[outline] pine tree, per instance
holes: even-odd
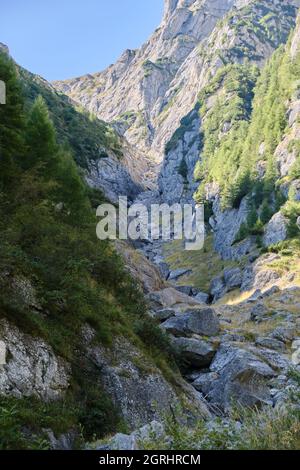
[[[26,137],[26,141],[28,148],[28,153],[23,165],[24,169],[33,168],[33,167],[38,168],[46,180],[49,177],[53,176],[53,172],[57,167],[57,163],[58,146],[56,142],[56,135],[53,123],[50,119],[47,107],[42,97],[40,95],[35,101],[31,109],[27,124]]]
[[[24,104],[21,89],[13,62],[6,54],[0,52],[0,79],[5,83],[6,89],[6,105],[0,105],[0,190],[13,181],[17,181],[16,173],[17,171],[16,160],[21,157],[24,151],[24,142],[23,135],[25,124],[23,109]]]

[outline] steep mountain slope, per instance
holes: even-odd
[[[222,1],[218,0],[184,0],[172,1],[166,0],[165,5],[165,13],[162,23],[149,40],[139,51],[126,51],[117,63],[103,72],[62,82],[55,82],[55,86],[101,118],[109,122],[113,121],[130,142],[144,152],[148,152],[155,161],[162,162],[165,145],[178,126],[181,118],[191,110],[196,101],[198,92],[208,83],[212,75],[226,62],[239,62],[247,57],[257,63],[262,63],[280,43],[285,41],[293,24],[297,8],[300,4],[298,0],[271,1],[235,0]]]
[[[161,416],[167,408],[186,400],[189,404],[187,415],[209,416],[207,407],[200,395],[181,378],[166,337],[146,314],[147,308],[140,286],[147,291],[165,286],[156,270],[141,256],[133,261],[129,252],[126,261],[133,274],[142,273],[146,279],[132,279],[122,259],[110,243],[97,240],[95,231],[96,221],[92,206],[104,200],[99,191],[92,192],[83,180],[70,150],[78,137],[73,134],[75,118],[76,128],[81,128],[83,137],[98,128],[100,133],[92,137],[94,142],[101,141],[104,124],[93,121],[90,127],[87,118],[77,113],[66,98],[57,95],[48,84],[18,68],[5,52],[0,52],[0,77],[6,84],[6,104],[0,107],[0,226],[1,236],[0,259],[0,335],[5,363],[0,365],[0,414],[1,420],[0,449],[57,448],[69,448],[83,445],[83,441],[125,428],[131,429]],[[36,85],[48,102],[58,131],[71,138],[61,146],[44,99],[40,96],[31,103]],[[106,140],[106,151],[114,153],[116,148]],[[66,112],[71,113],[73,117],[69,128]]]

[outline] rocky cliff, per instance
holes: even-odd
[[[192,108],[196,101],[198,92],[205,86],[218,68],[228,61],[243,61],[247,57],[258,63],[262,63],[280,43],[285,41],[294,22],[298,1],[275,1],[229,0],[225,1],[213,0],[184,0],[176,2],[166,1],[164,17],[161,24],[150,39],[138,50],[125,52],[117,63],[100,73],[54,83],[55,87],[106,121],[113,122],[123,135],[142,152],[150,153],[152,159],[160,163],[163,159],[164,147],[179,125],[180,121]]]

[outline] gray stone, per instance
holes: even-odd
[[[290,367],[291,363],[283,354],[276,351],[274,351],[270,349],[261,348],[257,348],[251,345],[248,349],[258,357],[270,366],[273,370],[281,373],[282,371],[286,372]]]
[[[181,268],[170,272],[168,279],[168,280],[172,280],[176,281],[177,280],[181,277],[185,275],[189,274],[192,272],[191,269],[187,268]]]
[[[212,296],[214,297],[214,301],[216,301],[220,299],[226,292],[226,289],[224,281],[222,277],[219,276],[212,279],[210,287],[210,291]]]
[[[184,336],[194,334],[209,336],[215,336],[219,331],[219,321],[213,309],[209,308],[203,308],[188,311],[182,314],[179,314],[163,323],[161,327],[168,332],[176,336]]]
[[[176,311],[174,309],[168,308],[164,308],[166,309],[162,309],[152,312],[152,315],[151,315],[154,319],[162,322],[167,320],[170,318],[175,316],[176,315]]]
[[[251,321],[262,321],[269,311],[268,310],[263,303],[258,303],[254,305],[250,312],[251,318],[250,316]]]
[[[225,269],[224,272],[224,279],[226,287],[228,291],[241,287],[242,281],[242,272],[240,268],[234,268],[230,269]]]
[[[110,348],[105,348],[101,346],[95,346],[90,337],[86,345],[86,353],[88,357],[95,365],[99,371],[99,379],[104,390],[108,395],[122,418],[130,430],[134,430],[140,426],[163,419],[165,412],[178,403],[178,392],[181,387],[181,392],[189,404],[191,416],[199,414],[203,416],[209,414],[206,405],[191,393],[195,390],[178,377],[178,391],[162,376],[162,372],[140,350],[123,337],[117,337]]]
[[[272,218],[265,229],[265,233],[263,238],[263,242],[266,247],[276,244],[283,241],[287,239],[287,231],[288,221],[281,212],[277,212]]]
[[[271,297],[280,292],[281,292],[281,290],[278,286],[274,285],[276,286],[273,286],[269,289],[265,291],[262,295],[263,298]]]
[[[198,375],[198,377],[193,381],[192,385],[197,391],[201,392],[205,396],[207,395],[212,388],[212,385],[214,381],[215,381],[219,378],[218,374],[214,372],[209,372],[211,373],[205,373]]]
[[[291,325],[281,326],[277,327],[271,334],[272,338],[276,339],[285,343],[288,343],[293,341],[296,335],[296,329],[295,327],[292,323]]]
[[[259,289],[257,289],[247,300],[246,302],[249,303],[253,303],[260,299],[264,298],[263,297],[262,291]]]
[[[180,292],[181,292],[189,296],[192,294],[192,286],[178,286],[174,287]]]
[[[162,439],[165,433],[164,426],[160,422],[154,421],[149,424],[142,427],[129,435],[119,433],[114,436],[108,441],[104,441],[100,444],[98,443],[90,445],[92,449],[99,450],[116,450],[123,451],[142,450],[141,445],[145,442],[151,439],[151,440]]]
[[[200,302],[207,304],[209,300],[209,295],[203,292],[199,292],[195,295],[195,299],[199,301]]]
[[[218,375],[218,379],[213,380],[207,394],[207,399],[222,410],[228,410],[233,404],[238,403],[243,406],[247,406],[252,407],[269,401],[270,397],[268,386],[268,380],[276,375],[272,368],[259,358],[252,353],[243,349],[227,344],[220,347],[213,361],[210,370]]]
[[[165,280],[168,279],[170,273],[168,264],[164,262],[160,262],[158,265],[158,268],[161,274],[161,275]]]
[[[175,338],[172,342],[174,345],[177,352],[183,360],[185,366],[199,369],[201,368],[208,367],[211,363],[216,351],[213,345],[207,341],[191,338]]]
[[[300,202],[300,179],[293,181],[290,186],[289,195],[291,199],[297,202]],[[300,101],[299,104],[300,106]]]
[[[283,342],[272,338],[266,337],[260,337],[256,339],[256,345],[270,349],[279,351],[284,352],[286,348],[284,343]]]

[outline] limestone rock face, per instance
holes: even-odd
[[[92,342],[88,342],[86,346],[88,355],[99,370],[99,374],[104,388],[111,398],[117,409],[131,429],[135,429],[154,420],[162,420],[165,411],[178,404],[179,398],[173,388],[164,378],[160,370],[154,367],[152,363],[137,349],[124,338],[116,338],[112,347],[108,349],[98,346],[93,346]],[[195,414],[201,416],[205,416],[209,414],[206,406],[195,394],[193,388],[186,384],[181,379],[181,383],[184,394]]]
[[[263,241],[265,246],[270,246],[285,240],[287,237],[287,226],[288,222],[286,218],[279,212],[274,215],[268,224],[266,228]]]
[[[48,401],[61,398],[69,385],[70,369],[67,363],[62,359],[56,356],[51,347],[42,340],[22,333],[19,329],[2,319],[0,323],[0,337],[6,347],[6,364],[0,366],[0,394],[7,396],[11,395],[18,398],[25,397],[36,397]]]
[[[220,55],[225,54],[230,59],[236,48],[246,41],[252,50],[256,50],[256,62],[261,63],[271,54],[274,48],[287,37],[291,24],[291,15],[295,15],[295,8],[300,4],[298,0],[270,2],[263,0],[257,4],[251,0],[186,0],[178,1],[166,0],[164,16],[160,25],[148,41],[138,50],[126,50],[117,62],[102,72],[60,82],[55,82],[55,86],[101,118],[110,122],[114,121],[117,128],[123,133],[130,143],[136,145],[140,150],[150,152],[154,160],[161,161],[164,147],[180,123],[180,119],[190,111],[195,104],[198,92],[208,83],[210,75],[223,64]],[[276,23],[276,33],[272,41],[261,41],[259,35],[250,35],[244,27],[245,38],[234,26],[243,14],[243,9],[248,6],[256,13],[260,13],[265,8],[270,9],[280,21]],[[225,19],[224,24],[218,24],[219,19]],[[284,8],[289,5],[288,15]],[[238,54],[234,60],[240,61]],[[229,11],[234,17],[227,16]],[[225,35],[226,41],[222,39]]]

